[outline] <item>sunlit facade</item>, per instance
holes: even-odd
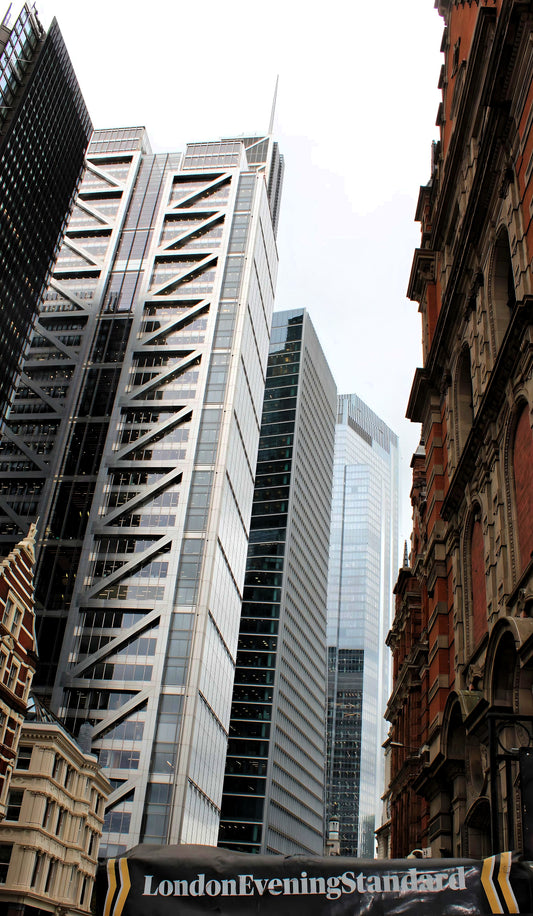
[[[216,843],[236,651],[277,262],[274,232],[283,169],[277,146],[267,137],[189,144],[185,153],[152,155],[143,128],[95,131],[88,151],[87,170],[45,299],[0,448],[4,510],[0,517],[0,541],[9,542],[29,519],[39,515],[36,588],[41,691],[76,736],[85,721],[92,724],[92,748],[113,785],[104,826],[103,854],[114,854],[140,842]]]
[[[375,850],[374,832],[380,821],[384,783],[384,761],[382,744],[386,736],[384,714],[390,683],[390,662],[385,640],[392,621],[392,593],[398,565],[398,438],[357,395],[341,395],[338,400],[328,587],[328,726],[326,791],[327,795],[327,819],[335,818],[340,823],[340,855],[373,857]]]
[[[322,854],[324,838],[324,764],[325,756],[327,559],[329,535],[336,401],[336,386],[307,312],[303,309],[274,313],[261,431],[231,717],[219,845],[248,853]]]

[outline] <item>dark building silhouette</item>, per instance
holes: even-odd
[[[437,5],[444,22],[439,141],[434,146],[431,180],[421,189],[416,216],[421,225],[421,244],[415,253],[408,294],[419,303],[423,332],[423,367],[416,370],[407,415],[422,426],[423,444],[413,463],[414,524],[409,561],[398,579],[396,615],[389,639],[394,655],[394,688],[389,704],[391,779],[388,796],[391,856],[401,856],[418,847],[436,856],[480,857],[512,848],[531,857],[531,751],[533,747],[533,277],[533,91],[531,38],[533,23],[532,4],[508,0],[468,3],[439,0]]]
[[[325,752],[327,571],[335,429],[336,387],[306,310],[274,312],[261,427],[231,713],[219,841],[220,846],[252,853],[322,854],[324,845],[323,825]]]
[[[34,11],[26,4],[11,28],[5,17],[0,27],[0,424],[4,419],[24,350],[70,209],[82,170],[85,153],[92,127],[73,69],[56,20],[45,35]]]

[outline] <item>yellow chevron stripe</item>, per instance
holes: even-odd
[[[492,879],[492,875],[495,863],[495,855],[484,860],[483,863],[481,877],[481,882],[485,891],[492,913],[501,914],[503,910]]]
[[[115,859],[108,859],[106,868],[108,877],[108,888],[105,901],[103,916],[110,916],[112,902],[117,885],[115,871]]]
[[[121,916],[123,908],[131,886],[131,882],[126,858],[121,858],[119,861],[119,869],[121,881],[121,888],[114,910],[113,916]]]
[[[510,913],[514,914],[519,912],[518,906],[510,881],[509,877],[512,861],[512,856],[511,852],[506,852],[501,854],[499,871],[498,876],[498,882],[502,891],[504,899]]]

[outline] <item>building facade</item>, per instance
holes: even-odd
[[[5,818],[0,824],[0,907],[7,916],[24,916],[61,913],[65,916],[83,916],[91,913],[92,894],[97,864],[98,847],[103,828],[105,802],[111,788],[93,755],[85,753],[54,717],[31,696],[29,706],[22,729]]]
[[[423,578],[422,554],[419,548],[425,532],[424,518],[426,509],[426,454],[424,446],[420,444],[411,461],[412,475],[411,502],[413,510],[413,529],[410,556],[406,546],[403,566],[400,570],[394,590],[395,602],[395,617],[386,642],[392,653],[393,688],[387,707],[386,718],[394,723],[385,745],[387,774],[383,822],[379,830],[380,856],[395,858],[408,856],[414,849],[422,849],[425,854],[433,853],[427,845],[429,812],[427,801],[415,790],[415,783],[427,758],[428,748],[426,742],[428,722],[429,696],[427,594],[424,601],[420,583]]]
[[[340,854],[372,858],[375,852],[375,830],[381,820],[381,799],[384,789],[383,742],[386,736],[383,717],[390,684],[390,664],[385,642],[392,618],[392,589],[398,562],[398,526],[399,466],[397,437],[375,413],[356,395],[341,395],[338,400],[335,451],[327,610],[328,682],[326,808],[327,821],[339,822]]]
[[[274,313],[260,437],[234,687],[219,840],[219,846],[252,853],[322,854],[324,839],[324,727],[326,699],[326,614],[327,568],[336,401],[336,386],[306,310]]]
[[[2,354],[0,369],[0,424],[5,415],[23,353],[74,197],[83,167],[84,157],[92,126],[56,20],[45,35],[34,10],[25,4],[13,25],[9,27],[7,14],[0,26],[0,350]]]
[[[407,807],[406,794],[414,790],[422,800],[418,837],[406,818],[392,818],[392,854],[404,854],[412,844],[436,855],[480,856],[510,848],[532,856],[530,835],[533,737],[533,528],[532,344],[533,158],[532,5],[511,0],[466,3],[443,0],[437,5],[444,22],[439,142],[434,145],[431,181],[421,189],[416,216],[422,227],[421,246],[415,253],[408,295],[419,303],[423,332],[423,367],[416,371],[407,414],[422,425],[424,464],[420,488],[414,487],[414,524],[409,569],[403,570],[397,587],[399,606],[391,637],[395,660],[395,686],[389,706],[390,737],[395,753],[389,800],[392,812]],[[408,670],[415,658],[421,693]]]
[[[12,774],[29,694],[36,668],[35,627],[33,592],[33,579],[35,526],[31,526],[29,533],[0,563],[0,821],[5,815]]]
[[[4,512],[0,522],[0,540],[8,543],[28,518],[40,516],[36,580],[40,664],[39,689],[76,737],[85,722],[92,725],[92,748],[112,781],[102,853],[112,854],[140,842],[196,842],[216,844],[233,679],[277,263],[274,231],[283,169],[277,146],[267,137],[189,144],[185,153],[152,155],[143,128],[95,131],[88,151],[87,169],[44,300],[0,449]]]

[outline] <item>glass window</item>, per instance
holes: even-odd
[[[0,846],[0,884],[5,884],[7,879],[7,875],[11,856],[13,847],[13,844],[8,844],[2,843]]]
[[[23,790],[12,789],[9,793],[6,815],[5,814],[6,820],[17,821],[20,819],[20,815],[24,792]]]
[[[27,746],[20,746],[18,752],[16,763],[16,769],[23,770],[29,770],[31,761],[32,752],[32,748]]]

